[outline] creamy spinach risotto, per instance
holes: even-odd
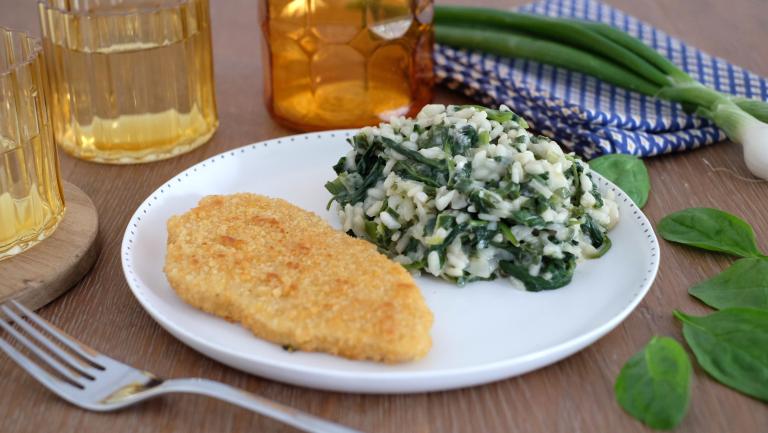
[[[412,271],[423,271],[461,285],[471,281],[505,278],[517,285],[533,291],[558,288],[570,282],[576,265],[581,259],[599,257],[609,249],[611,244],[606,232],[619,220],[618,209],[611,192],[599,192],[587,163],[572,154],[566,154],[550,139],[529,133],[524,120],[504,106],[497,110],[474,106],[427,105],[414,119],[398,118],[377,127],[365,127],[349,141],[353,148],[333,166],[338,177],[325,185],[337,203],[344,230],[350,234],[374,242],[382,252]]]

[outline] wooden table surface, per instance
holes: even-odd
[[[285,385],[236,371],[203,356],[177,341],[150,318],[136,302],[123,278],[119,257],[122,234],[132,212],[149,193],[180,171],[201,160],[230,148],[292,133],[272,122],[263,105],[256,0],[213,0],[212,11],[216,79],[221,127],[209,144],[186,155],[158,163],[134,166],[105,166],[81,161],[62,155],[63,178],[80,186],[94,200],[99,212],[103,250],[92,272],[73,290],[41,310],[41,315],[113,357],[168,377],[201,376],[219,380],[309,412],[370,432],[639,432],[649,430],[623,412],[614,399],[612,386],[622,364],[655,334],[681,338],[680,327],[670,313],[675,308],[697,315],[708,310],[685,293],[691,285],[723,270],[731,259],[662,243],[662,262],[657,280],[639,307],[616,329],[585,350],[557,364],[520,377],[462,390],[413,395],[372,396],[324,392]],[[170,397],[114,414],[99,414],[82,411],[55,397],[0,354],[0,432],[229,432],[294,431],[280,424],[215,400],[194,396]],[[741,215],[754,225],[762,248],[768,248],[768,184],[750,183],[709,168],[705,163],[747,174],[739,145],[722,143],[682,155],[659,157],[648,162],[653,190],[645,211],[654,223],[669,212],[692,206],[713,206]],[[764,0],[645,0],[608,0],[612,4],[692,44],[763,75],[768,75],[768,6]],[[690,411],[678,432],[768,432],[768,406],[711,380],[699,367],[695,367]],[[32,0],[0,0],[0,24],[37,33],[36,8]],[[479,0],[481,4],[500,7],[521,4],[525,1]],[[464,99],[439,90],[435,100],[442,102],[460,102]]]

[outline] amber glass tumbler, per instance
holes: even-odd
[[[433,0],[261,0],[260,14],[265,43],[263,47],[267,106],[275,119],[285,125],[299,130],[314,130],[356,127],[376,124],[399,115],[415,115],[432,97]]]
[[[65,209],[60,177],[57,153],[53,138],[45,91],[47,78],[40,41],[18,32],[14,32],[0,27],[0,260],[24,251],[53,233],[62,218]]]
[[[51,84],[52,115],[56,141],[66,152],[83,159],[112,164],[140,163],[168,158],[191,150],[207,142],[218,127],[214,89],[208,0],[38,0],[43,43]]]

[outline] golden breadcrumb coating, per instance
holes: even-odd
[[[197,308],[243,324],[259,337],[300,350],[326,352],[354,359],[366,359],[390,363],[408,361],[423,357],[431,347],[430,331],[433,317],[412,277],[403,267],[377,252],[374,245],[337,231],[316,215],[284,201],[253,194],[203,197],[196,208],[168,220],[168,248],[164,270],[171,285],[180,297]]]

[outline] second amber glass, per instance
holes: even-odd
[[[431,99],[432,73],[432,25],[433,11],[432,0],[261,0],[262,29],[265,36],[265,79],[268,107],[278,121],[294,128],[308,130],[354,127],[376,124],[394,116],[414,114]]]
[[[93,0],[87,1],[39,0],[39,9],[44,48],[50,77],[52,114],[56,141],[66,152],[83,159],[116,164],[144,162],[167,158],[190,150],[206,142],[218,128],[213,77],[209,9],[208,0]]]

